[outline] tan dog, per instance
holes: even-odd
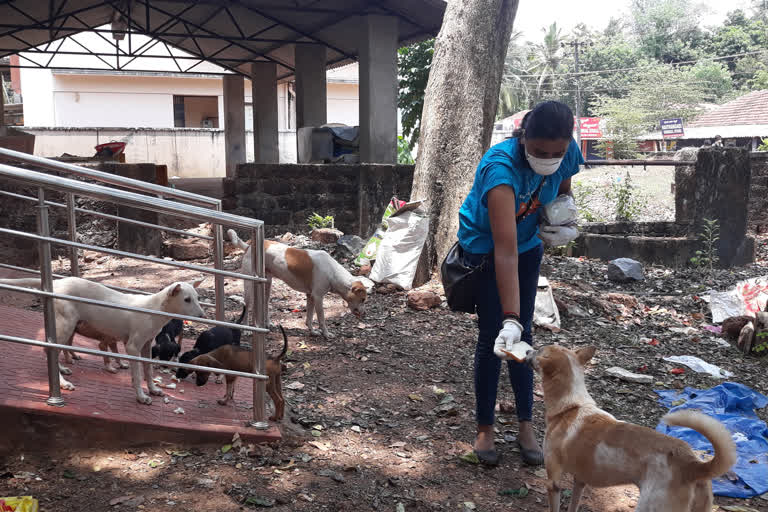
[[[81,321],[76,324],[75,333],[99,341],[99,350],[104,352],[109,350],[116,354],[119,354],[118,347],[118,339],[97,331],[91,324]],[[112,366],[109,356],[103,356],[105,370],[111,373],[117,373],[119,369],[126,369],[130,367],[127,362],[116,357],[114,357],[117,367]],[[74,352],[65,352],[65,363],[70,364],[72,359],[79,359]]]
[[[552,345],[528,354],[526,360],[542,378],[546,416],[544,455],[548,479],[549,510],[553,512],[560,511],[560,488],[558,484],[563,473],[571,473],[574,478],[574,488],[568,512],[577,512],[584,486],[604,487],[634,483],[641,489],[636,512],[711,512],[713,500],[710,480],[725,473],[736,462],[736,449],[729,433],[721,423],[700,413],[687,410],[667,414],[662,420],[669,425],[688,427],[700,432],[714,445],[714,458],[707,462],[700,461],[687,443],[644,427],[617,420],[610,414],[598,408],[585,387],[584,366],[593,357],[596,348],[588,347],[574,351]]]
[[[225,369],[252,373],[251,358],[251,351],[249,347],[228,344],[194,358],[188,363],[214,368]],[[266,362],[265,369],[268,379],[266,390],[273,401],[275,408],[275,414],[269,417],[270,421],[279,421],[283,419],[285,402],[282,393],[282,385],[281,381],[282,369],[281,361],[287,352],[288,340],[284,330],[280,327],[284,340],[284,345],[280,354],[275,357],[269,357]],[[233,400],[234,386],[237,376],[226,375],[226,389],[225,396],[217,401],[221,405],[225,405]],[[200,386],[205,385],[211,372],[196,371],[196,384]]]
[[[328,339],[332,337],[326,326],[323,305],[323,297],[329,292],[334,292],[343,298],[354,315],[360,318],[364,313],[364,303],[368,297],[365,285],[355,278],[325,251],[296,249],[273,241],[264,241],[265,267],[268,279],[266,297],[269,302],[272,277],[276,277],[294,289],[307,294],[307,311],[306,324],[311,334],[318,334],[313,328],[313,317],[316,312],[321,334]],[[230,229],[227,233],[232,243],[245,251],[241,266],[241,272],[250,274],[251,256],[250,245],[239,238],[234,230]],[[246,304],[251,304],[250,287],[245,286]]]

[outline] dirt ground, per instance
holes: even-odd
[[[469,451],[474,434],[474,405],[472,367],[476,326],[473,316],[451,312],[444,306],[422,312],[408,308],[405,292],[373,293],[362,321],[345,312],[344,304],[337,296],[326,297],[326,314],[335,339],[309,337],[303,322],[305,298],[276,281],[270,305],[273,320],[283,325],[289,334],[290,350],[283,384],[287,403],[281,444],[258,447],[246,454],[217,445],[152,445],[129,448],[68,449],[65,445],[56,453],[9,453],[0,458],[0,495],[29,494],[38,498],[44,511],[114,510],[183,511],[231,511],[264,508],[286,511],[357,511],[512,510],[540,512],[547,510],[542,469],[524,467],[513,443],[517,430],[510,386],[504,370],[500,386],[501,409],[496,423],[497,445],[503,457],[500,467],[489,469],[463,461],[460,457]],[[744,278],[768,274],[768,239],[759,240],[759,262],[746,268],[718,271],[712,276],[696,271],[648,267],[645,282],[620,285],[607,280],[605,263],[546,255],[543,270],[564,306],[563,331],[536,330],[536,345],[558,343],[573,347],[595,344],[599,351],[587,374],[587,386],[599,405],[621,419],[654,428],[665,411],[652,389],[710,388],[718,382],[688,370],[678,376],[669,372],[675,366],[662,360],[667,355],[693,354],[736,374],[733,380],[768,394],[767,359],[743,355],[700,327],[709,323],[707,306],[698,296],[710,288],[725,289]],[[85,277],[107,283],[152,291],[175,280],[199,277],[190,271],[162,269],[142,262],[105,258],[85,263]],[[592,512],[622,512],[635,509],[637,492],[632,486],[588,491],[584,510]],[[604,375],[612,365],[653,375],[655,385],[629,384]],[[749,500],[715,499],[719,503],[768,510],[768,496]],[[536,386],[535,423],[541,437],[544,427],[540,388]],[[239,282],[227,280],[227,297],[243,295]],[[241,310],[237,299],[227,299],[227,310],[233,317]],[[212,298],[212,280],[204,282],[202,294]],[[696,333],[682,335],[670,329],[691,326]],[[228,268],[237,268],[238,255],[227,260]],[[441,292],[437,281],[426,286]],[[768,420],[768,411],[761,410],[758,416]]]

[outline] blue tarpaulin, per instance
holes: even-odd
[[[722,422],[731,433],[738,450],[738,459],[731,471],[739,480],[734,480],[724,476],[713,480],[713,493],[717,495],[738,498],[748,498],[768,492],[768,426],[758,418],[754,411],[768,405],[767,397],[739,383],[726,382],[710,389],[700,390],[686,387],[682,392],[671,390],[656,390],[662,404],[674,411],[686,409],[695,409]],[[693,430],[682,427],[670,427],[662,423],[655,430],[683,440],[691,445],[694,450],[701,450],[712,454],[712,445],[704,436]]]

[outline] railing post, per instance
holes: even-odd
[[[213,223],[213,238],[214,268],[218,270],[223,270],[223,226],[218,223]],[[215,295],[216,320],[225,321],[225,309],[224,286],[224,276],[218,274],[214,276]]]
[[[66,199],[69,239],[73,242],[77,242],[77,230],[75,210],[75,198],[72,192],[66,194]],[[69,247],[70,259],[71,275],[77,277],[81,276],[78,259],[78,251],[76,247]]]
[[[63,406],[65,403],[61,395],[59,367],[59,351],[49,347],[46,351],[49,391],[49,397],[46,403],[52,406]],[[50,242],[39,241],[39,252],[41,272],[41,291],[53,292],[53,285],[51,263],[51,251]],[[53,299],[49,297],[43,297],[44,324],[46,343],[57,343],[56,326]],[[41,236],[50,237],[48,213],[48,207],[45,202],[45,193],[43,188],[38,188],[38,231]]]
[[[254,327],[266,327],[267,310],[266,283],[262,281],[258,282],[250,280],[244,284],[251,287],[250,296],[254,298],[253,303],[248,305],[254,320]],[[252,427],[259,429],[269,429],[269,424],[266,420],[265,398],[266,394],[266,381],[253,379],[253,420],[248,424]],[[263,225],[251,230],[251,248],[252,256],[250,273],[256,276],[265,277],[264,248],[264,227]],[[251,364],[253,373],[260,374],[265,374],[265,348],[266,334],[262,332],[254,332],[252,338]]]

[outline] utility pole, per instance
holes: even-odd
[[[594,45],[593,41],[574,39],[572,41],[560,43],[562,47],[568,46],[572,48],[574,52],[574,61],[575,67],[574,71],[576,96],[575,101],[576,112],[575,113],[577,130],[576,133],[576,139],[581,151],[581,121],[580,123],[582,108],[581,102],[580,81],[579,71],[580,73],[579,57],[581,53],[585,51],[585,48]]]

